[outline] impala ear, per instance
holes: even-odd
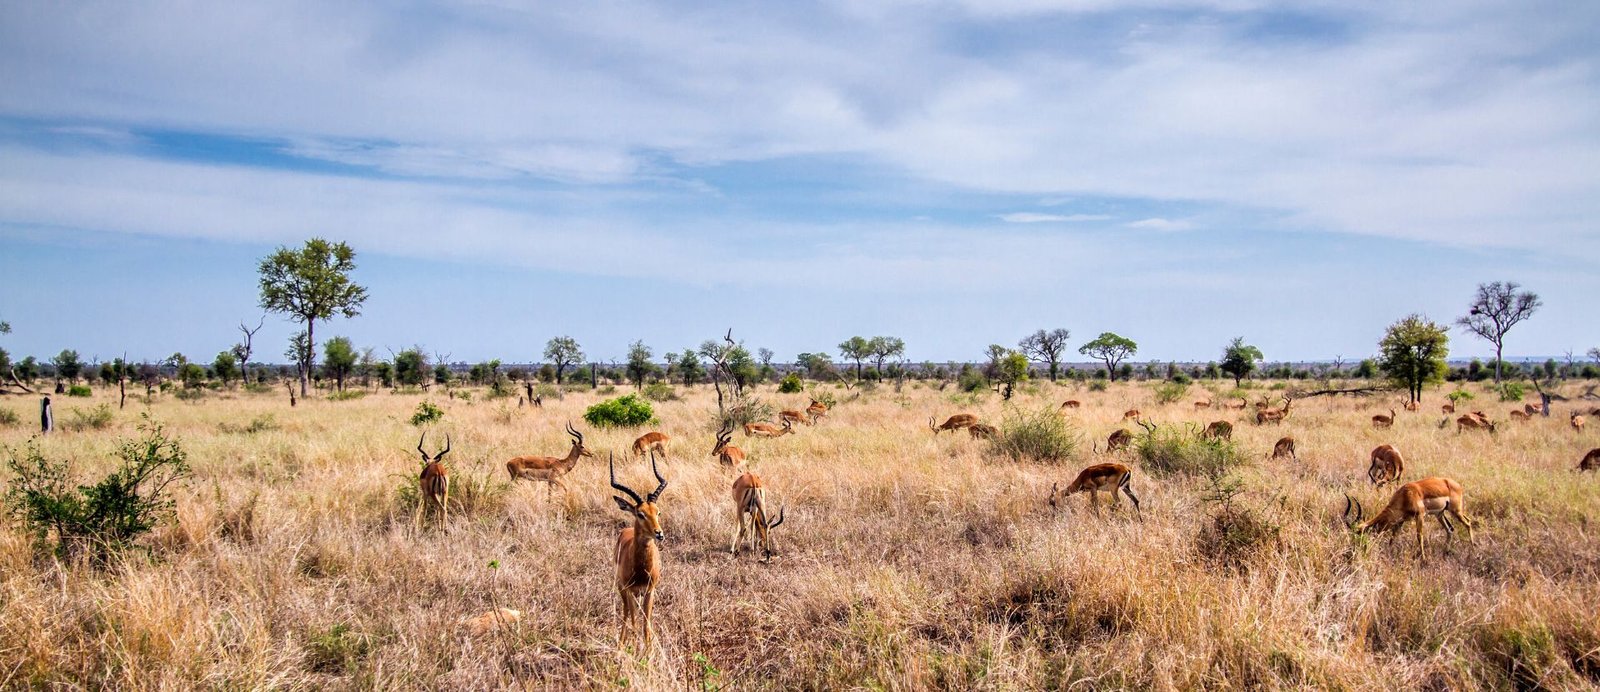
[[[636,507],[629,501],[618,496],[613,496],[614,500],[622,511],[630,514],[636,514]]]

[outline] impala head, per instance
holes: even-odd
[[[710,454],[712,456],[716,456],[720,455],[723,449],[730,443],[732,434],[732,427],[731,423],[725,421],[717,433],[716,442]]]
[[[593,458],[595,455],[584,446],[583,435],[571,426],[570,421],[566,426],[566,431],[572,439],[572,444],[580,456]]]
[[[1360,503],[1347,493],[1346,495],[1347,503],[1343,514],[1342,519],[1347,527],[1356,533],[1361,533],[1365,531],[1368,526],[1361,523],[1364,513]],[[1352,517],[1352,507],[1354,512]]]
[[[441,461],[450,450],[450,437],[447,432],[446,448],[431,457],[423,448],[426,435],[425,431],[419,439],[417,449],[421,456],[424,465],[435,462]]]
[[[655,501],[667,486],[667,482],[659,473],[654,452],[651,452],[652,471],[659,483],[656,489],[642,499],[638,494],[626,486],[619,484],[615,478],[614,455],[607,454],[610,467],[610,483],[613,488],[627,495],[629,499],[618,496],[613,497],[619,508],[634,517],[636,525],[644,533],[652,536],[657,540],[665,539]]]

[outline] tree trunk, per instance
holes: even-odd
[[[1104,359],[1107,366],[1108,374],[1108,379],[1110,382],[1114,382],[1116,377],[1115,369],[1110,359]]]
[[[315,353],[314,350],[314,319],[307,319],[307,349],[301,369],[300,376],[300,396],[303,397],[307,396],[308,383],[310,376],[310,370],[314,362]]]
[[[1496,341],[1495,382],[1497,386],[1501,383],[1502,371],[1502,351],[1503,347],[1499,341]]]
[[[1057,381],[1058,371],[1058,363],[1052,360],[1050,363],[1050,368],[1049,370],[1051,383],[1055,383]]]

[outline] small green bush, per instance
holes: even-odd
[[[591,405],[583,415],[584,420],[597,427],[634,427],[651,423],[655,420],[652,408],[649,403],[630,394]]]
[[[1500,402],[1519,402],[1525,397],[1525,389],[1522,383],[1518,382],[1504,382],[1499,389]]]
[[[0,426],[10,427],[19,425],[20,421],[19,415],[11,408],[0,409]]]
[[[359,389],[349,389],[351,390],[336,391],[328,395],[327,400],[335,402],[357,400],[366,396],[367,391]]]
[[[594,391],[601,395],[610,395],[616,393],[617,389],[615,385],[610,384],[600,385],[600,387]]]
[[[73,485],[66,461],[45,460],[34,441],[30,441],[21,457],[12,452],[6,464],[11,478],[3,502],[10,515],[34,535],[37,546],[46,547],[53,536],[55,554],[65,557],[86,552],[99,561],[124,548],[172,514],[174,501],[168,493],[191,473],[185,455],[177,441],[166,436],[163,427],[146,419],[140,426],[141,438],[124,440],[118,452],[122,462],[119,468],[93,485]]]
[[[542,383],[535,386],[534,391],[535,396],[541,399],[561,399],[564,395],[563,389],[553,384],[547,383]]]
[[[90,387],[86,385],[72,385],[67,390],[67,395],[73,397],[88,397],[92,396],[92,391]]]
[[[1105,392],[1109,386],[1103,376],[1099,379],[1095,379],[1088,384],[1088,389],[1093,392]],[[1104,372],[1102,369],[1102,376]]]
[[[1050,407],[1031,412],[1013,410],[1006,415],[1000,427],[1000,433],[991,442],[994,451],[1015,460],[1030,459],[1043,462],[1060,462],[1074,459],[1081,444],[1080,435],[1060,416]]]
[[[313,671],[326,674],[340,675],[353,672],[361,659],[365,658],[371,649],[371,638],[366,635],[355,632],[347,624],[339,623],[322,632],[313,632],[308,637],[308,661]]]
[[[420,426],[436,422],[440,420],[444,417],[444,411],[437,406],[430,402],[426,401],[419,403],[410,421],[413,426]]]
[[[982,391],[987,389],[989,385],[989,381],[978,370],[966,370],[959,375],[957,383],[960,390],[967,393]]]
[[[803,383],[798,373],[789,373],[779,382],[778,392],[788,394],[803,392]]]
[[[674,401],[680,399],[673,386],[664,382],[655,382],[645,386],[642,391],[644,397],[649,400],[657,402]]]
[[[67,428],[75,431],[107,429],[113,423],[114,411],[108,403],[104,403],[87,410],[73,409],[70,413],[70,419],[67,424]]]
[[[174,396],[181,401],[196,401],[204,399],[206,395],[206,390],[202,388],[196,388],[192,389],[183,389],[177,390]]]
[[[837,398],[833,392],[814,388],[809,394],[810,398],[821,403],[831,410],[838,403]]]
[[[1470,401],[1474,399],[1475,395],[1465,389],[1459,388],[1447,395],[1447,398],[1455,405],[1465,401]]]
[[[1163,476],[1177,474],[1200,475],[1216,475],[1225,474],[1245,464],[1246,460],[1230,440],[1207,438],[1203,439],[1192,436],[1177,428],[1156,426],[1153,430],[1148,430],[1136,437],[1135,448],[1145,469],[1154,475]]]
[[[1156,401],[1161,404],[1168,404],[1176,402],[1184,398],[1189,388],[1189,384],[1174,381],[1162,383],[1155,388],[1155,393]]]

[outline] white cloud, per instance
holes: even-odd
[[[1152,217],[1125,224],[1129,228],[1170,232],[1189,230],[1194,227],[1190,221],[1184,220],[1174,220],[1158,217]]]
[[[1009,223],[1061,223],[1086,222],[1108,220],[1112,217],[1106,215],[1086,214],[1073,214],[1067,215],[1026,212],[1014,212],[998,215],[997,218]]]

